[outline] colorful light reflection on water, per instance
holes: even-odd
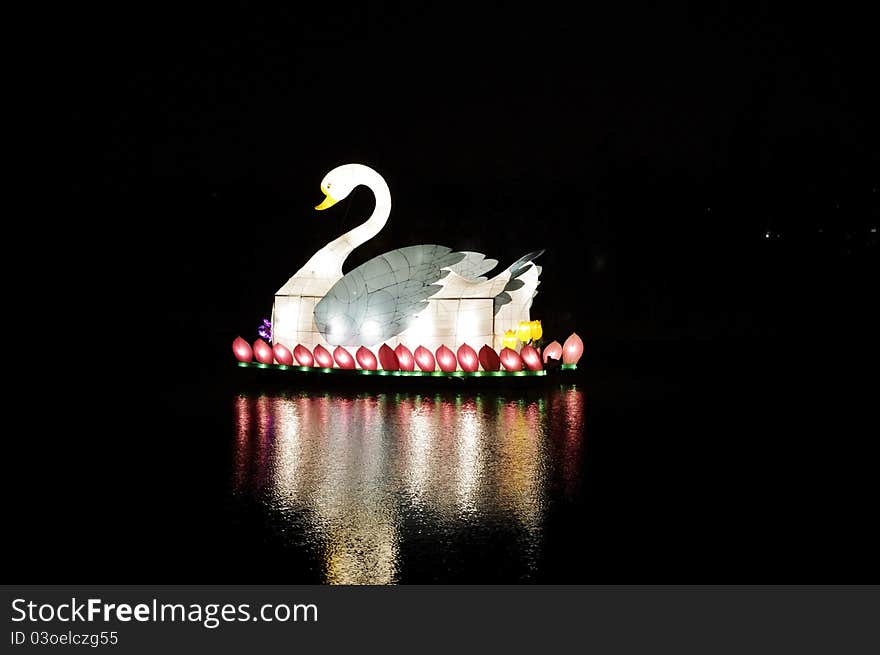
[[[488,551],[500,543],[527,580],[540,558],[543,524],[548,504],[576,495],[580,483],[584,409],[584,392],[570,385],[519,398],[488,394],[317,394],[311,393],[242,394],[235,399],[236,435],[233,484],[235,495],[260,504],[286,540],[307,546],[317,553],[323,581],[333,584],[384,584],[401,582],[401,573],[416,564],[420,553],[455,552],[457,541],[484,542]]]

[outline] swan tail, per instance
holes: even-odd
[[[526,254],[512,264],[508,269],[510,277],[504,288],[493,300],[494,313],[497,317],[500,313],[509,314],[515,309],[518,313],[527,312],[531,305],[532,299],[537,293],[536,288],[540,282],[539,278],[542,268],[532,262],[544,253],[544,249]],[[506,306],[506,311],[502,311]]]

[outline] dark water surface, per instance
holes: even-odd
[[[29,581],[78,580],[195,583],[444,583],[533,582],[568,583],[860,582],[876,578],[876,538],[872,527],[878,493],[874,387],[862,381],[876,368],[853,349],[812,351],[770,343],[721,343],[594,348],[574,384],[527,390],[467,391],[265,388],[245,385],[233,363],[201,374],[176,365],[134,386],[137,370],[90,381],[57,379],[31,388],[36,408],[10,407],[8,447],[29,446],[27,453],[8,452],[8,561]]]
[[[540,574],[547,516],[577,499],[581,488],[585,393],[574,384],[528,394],[444,393],[433,394],[296,392],[242,393],[234,399],[235,436],[232,484],[233,511],[261,513],[268,529],[302,565],[302,578],[331,583],[391,583],[417,579],[465,578],[476,561],[483,562],[482,577],[529,581]]]

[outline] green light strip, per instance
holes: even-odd
[[[457,378],[480,377],[539,377],[548,375],[546,370],[531,371],[527,370],[517,371],[484,371],[480,370],[471,372],[457,370],[452,372],[435,371],[429,372],[417,370],[411,371],[397,371],[331,368],[279,365],[281,364],[266,364],[255,362],[237,362],[238,366],[244,368],[254,368],[313,373],[348,374],[412,377],[440,377]],[[576,364],[563,364],[562,370],[576,370]]]

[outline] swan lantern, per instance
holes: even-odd
[[[315,209],[326,210],[347,197],[358,186],[366,186],[375,196],[375,209],[365,222],[322,247],[275,294],[272,316],[273,340],[293,350],[299,343],[311,348],[321,345],[331,352],[337,347],[371,347],[387,343],[391,349],[401,344],[411,351],[421,346],[435,351],[442,346],[457,347],[462,343],[489,344],[498,350],[506,330],[516,330],[520,323],[529,321],[529,312],[542,269],[533,262],[544,250],[528,253],[492,278],[487,276],[499,263],[478,252],[455,251],[445,246],[433,244],[407,246],[382,254],[343,274],[343,264],[353,250],[378,234],[385,226],[391,213],[391,193],[380,173],[363,164],[345,164],[327,172],[320,185],[325,198]]]

